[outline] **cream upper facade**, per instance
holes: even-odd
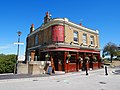
[[[31,32],[28,36],[28,49],[33,48],[37,46],[44,45],[42,44],[49,45],[55,43],[53,39],[53,37],[52,26],[56,25],[63,26],[62,28],[64,29],[63,33],[60,33],[63,34],[62,38],[64,39],[61,41],[58,40],[57,42],[60,43],[64,43],[66,45],[70,45],[68,44],[75,46],[73,45],[77,46],[89,48],[98,49],[100,48],[99,41],[99,34],[98,30],[93,30],[80,25],[78,25],[69,21],[67,18],[55,18],[57,19],[53,19],[48,22],[35,30],[34,31],[34,27],[32,27],[33,31],[31,31]],[[59,35],[57,38],[61,37],[61,35]]]

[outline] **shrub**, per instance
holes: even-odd
[[[9,55],[0,54],[0,73],[13,73],[14,72],[14,68],[16,61],[16,55],[13,54]]]

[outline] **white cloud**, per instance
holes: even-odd
[[[12,48],[13,46],[13,44],[7,44],[9,45],[0,46],[0,50],[5,49]]]
[[[0,53],[7,54],[16,54],[17,52],[17,45],[13,44],[7,44],[5,45],[1,45],[0,48]],[[19,55],[25,55],[25,49],[24,45],[20,45],[19,50]]]

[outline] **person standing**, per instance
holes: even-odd
[[[51,56],[51,63],[52,69],[52,73],[55,73],[55,69],[54,62],[53,58]]]

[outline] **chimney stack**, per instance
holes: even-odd
[[[78,24],[81,26],[82,26],[82,23]]]
[[[34,30],[34,24],[32,24],[30,29],[30,33],[32,33]]]
[[[46,12],[46,16],[49,17],[49,12]]]
[[[46,16],[44,18],[44,22],[45,24],[50,21],[50,16],[49,12],[46,12]]]

